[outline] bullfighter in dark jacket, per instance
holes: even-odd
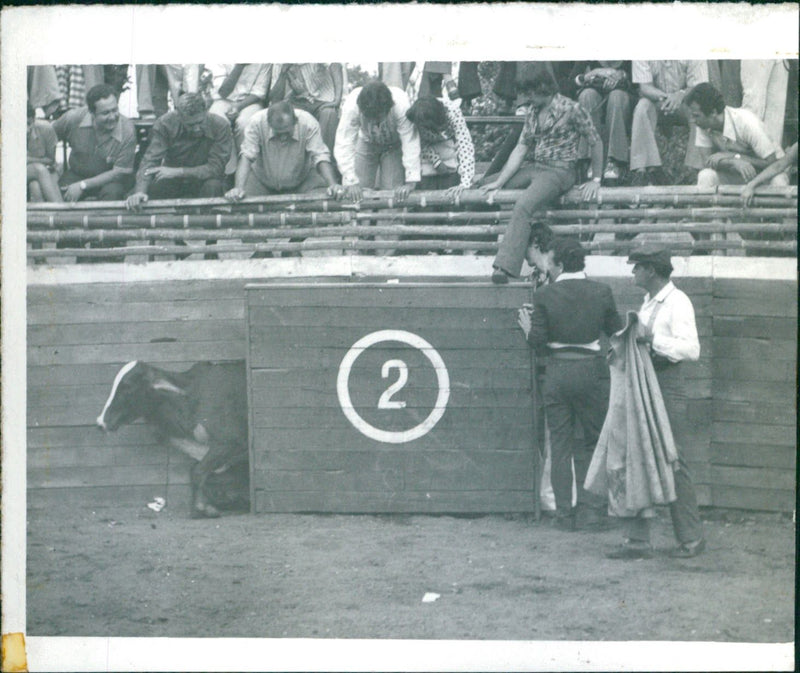
[[[556,237],[552,239],[549,250],[544,257],[551,282],[533,294],[533,310],[520,309],[519,322],[529,343],[546,362],[546,370],[543,395],[546,419],[550,434],[552,459],[551,478],[556,504],[556,527],[564,530],[605,528],[607,520],[603,501],[582,487],[595,445],[604,421],[608,405],[607,366],[601,352],[599,339],[601,332],[611,335],[623,326],[611,290],[607,285],[587,279],[584,270],[585,252],[577,240]],[[578,490],[577,509],[572,508],[573,460]],[[582,426],[583,438],[578,446],[574,437],[578,422]]]

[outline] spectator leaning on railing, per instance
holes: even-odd
[[[418,131],[405,115],[410,107],[409,98],[401,89],[388,86],[376,79],[350,92],[343,105],[341,120],[337,131],[334,152],[345,189],[343,196],[354,201],[361,201],[363,188],[374,189],[379,179],[379,189],[394,189],[397,201],[404,201],[420,180],[420,141]]]
[[[762,121],[751,110],[726,106],[721,93],[708,83],[701,83],[694,87],[685,98],[691,118],[698,127],[696,144],[707,167],[699,171],[697,184],[701,187],[714,187],[721,184],[744,184],[755,177],[758,170],[762,169],[784,156],[783,150],[770,138]],[[785,172],[773,176],[769,182],[774,186],[789,186],[788,177]]]
[[[309,112],[294,109],[289,101],[281,101],[253,115],[246,130],[236,174],[235,186],[224,195],[231,200],[239,200],[247,196],[261,196],[282,193],[306,193],[327,188],[331,194],[338,194],[340,189],[331,162],[330,152],[323,142],[319,123]]]
[[[150,137],[150,142],[138,170],[134,192],[127,198],[127,207],[134,210],[150,198],[190,198],[223,196],[224,191],[224,167],[230,156],[233,140],[230,125],[224,118],[206,111],[204,99],[198,92],[179,96],[176,110],[165,114],[154,123]]]
[[[475,150],[470,133],[458,104],[452,101],[425,96],[419,98],[408,111],[406,116],[416,127],[420,136],[421,148],[421,162],[422,178],[419,187],[424,190],[446,189],[451,200],[457,198],[463,190],[471,187],[475,172]]]
[[[775,161],[750,180],[742,190],[741,194],[745,205],[751,205],[756,187],[765,183],[780,174],[785,174],[793,168],[796,170],[798,161],[798,144],[796,141],[792,146],[787,149],[784,157]]]

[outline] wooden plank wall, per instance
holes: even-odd
[[[139,358],[178,372],[201,358],[220,361],[242,359],[246,356],[244,279],[50,285],[28,286],[28,493],[31,506],[126,501],[139,505],[165,493],[173,504],[188,502],[188,458],[157,446],[149,430],[139,423],[106,436],[93,427],[117,369],[129,360]],[[695,399],[690,408],[695,435],[687,454],[703,505],[789,511],[794,508],[796,429],[796,392],[797,282],[689,278],[676,281],[694,299],[702,348],[701,362],[684,368],[686,375],[696,378]],[[303,445],[309,441],[309,431],[299,424],[309,411],[302,407],[284,410],[285,421],[296,425],[273,433],[274,446],[285,445],[291,438]],[[642,295],[627,278],[604,278],[612,287],[621,311],[638,308]],[[509,321],[526,291],[523,287],[498,288],[492,306]],[[351,323],[387,328],[370,318],[370,310],[341,309],[330,327],[342,330]],[[296,326],[281,339],[288,344],[307,330],[321,338],[328,328],[314,323]],[[480,418],[474,412],[452,407],[439,423],[464,423]],[[408,325],[430,324],[436,309],[404,314]],[[486,306],[458,309],[464,321],[476,325]],[[506,418],[488,420],[477,424],[485,436],[491,427],[513,427]],[[283,313],[289,320],[310,322],[310,316],[297,307]],[[321,421],[342,413],[337,409],[314,409],[314,418]],[[507,388],[528,385],[520,372],[502,382]],[[441,336],[452,336],[455,324],[435,324]],[[299,382],[286,376],[278,382],[285,390]],[[508,343],[514,324],[495,343]],[[322,369],[338,366],[328,353]],[[337,343],[345,343],[346,338],[340,330]],[[306,381],[319,388],[320,379]]]
[[[273,287],[248,290],[253,485],[256,512],[311,511],[356,512],[472,512],[533,511],[534,478],[530,352],[516,324],[516,309],[530,297],[526,287],[498,288],[486,283],[463,285],[361,285]],[[449,375],[450,397],[442,418],[426,435],[405,443],[388,443],[369,438],[346,419],[336,392],[339,366],[351,347],[366,335],[382,330],[401,330],[421,336],[440,354]],[[352,403],[364,420],[379,429],[397,432],[417,426],[434,409],[439,388],[434,367],[420,350],[389,340],[366,349],[354,361],[348,384]],[[396,396],[403,409],[377,409],[377,400],[397,376],[381,379],[380,372],[384,362],[402,360],[408,367],[408,380]]]
[[[245,360],[244,311],[244,280],[138,283],[102,283],[28,287],[27,370],[28,374],[27,433],[29,503],[34,507],[52,502],[62,505],[73,503],[101,505],[105,502],[145,503],[165,494],[175,506],[188,506],[188,458],[157,445],[149,429],[141,423],[105,435],[93,425],[106,400],[116,372],[124,364],[137,358],[173,371],[187,370],[196,360]]]
[[[718,279],[714,284],[713,350],[712,369],[713,420],[709,461],[709,479],[712,501],[716,506],[789,511],[795,508],[797,424],[796,417],[797,391],[797,283],[756,280]]]

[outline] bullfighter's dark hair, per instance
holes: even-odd
[[[445,129],[447,125],[447,113],[444,104],[439,100],[432,96],[422,96],[416,100],[406,113],[406,117],[415,125],[422,128],[439,131]]]
[[[393,106],[393,101],[391,92],[386,84],[379,80],[371,80],[363,86],[357,97],[357,104],[360,112],[370,119],[381,119],[386,116]]]
[[[531,224],[531,229],[529,237],[528,246],[535,245],[540,251],[545,252],[550,251],[554,237],[552,229],[546,224],[542,222],[535,222]]]
[[[559,237],[554,237],[550,248],[553,252],[553,262],[562,266],[564,272],[575,272],[582,271],[585,267],[585,257],[587,253],[576,238]]]
[[[693,87],[685,97],[684,102],[687,107],[692,103],[696,103],[704,115],[724,112],[725,102],[723,96],[714,86],[707,82],[703,82]]]
[[[294,108],[288,100],[285,100],[274,103],[268,107],[267,118],[268,122],[271,126],[279,120],[290,120],[295,123],[297,119]]]
[[[117,93],[114,88],[106,84],[98,84],[91,88],[86,95],[86,102],[90,112],[94,112],[97,101],[108,98],[108,97],[112,96],[117,100]]]

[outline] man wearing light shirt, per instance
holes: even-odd
[[[306,193],[319,189],[338,187],[331,162],[330,152],[322,140],[320,125],[309,112],[294,109],[289,101],[281,101],[255,114],[246,129],[234,187],[225,196],[231,200],[238,200],[247,196],[260,196],[284,193]]]
[[[421,179],[420,157],[420,137],[414,125],[407,119],[406,114],[410,106],[408,97],[401,89],[386,86],[382,81],[371,81],[362,87],[354,89],[345,100],[334,146],[334,152],[344,187],[343,196],[356,202],[362,199],[362,189],[393,189],[398,201],[403,202]]]
[[[763,122],[749,109],[726,106],[722,94],[708,83],[702,83],[693,88],[685,99],[691,118],[698,127],[696,144],[707,166],[698,175],[698,187],[715,187],[721,184],[744,184],[755,177],[758,171],[784,156],[783,150],[770,137]],[[789,182],[787,173],[778,173],[769,180],[772,186],[788,186]]]
[[[690,298],[670,281],[672,269],[670,251],[652,245],[632,252],[627,262],[633,263],[634,284],[647,292],[638,314],[639,329],[637,341],[648,344],[678,453],[674,475],[676,498],[669,506],[674,532],[679,545],[669,555],[679,558],[691,558],[701,553],[706,546],[695,491],[683,454],[692,447],[687,447],[687,382],[681,370],[682,361],[697,361],[700,351],[693,306]],[[653,554],[650,538],[650,519],[640,516],[626,519],[626,540],[620,547],[607,555],[611,559],[627,559],[650,558]]]

